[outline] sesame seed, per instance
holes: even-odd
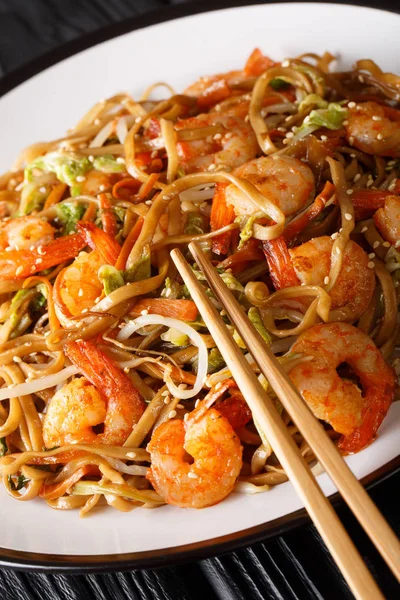
[[[186,422],[189,418],[189,413],[186,413],[184,416],[183,420]]]
[[[354,192],[354,190],[352,189],[348,189],[346,192],[347,195],[352,195]]]
[[[118,157],[116,160],[117,163],[120,164],[125,164],[125,159],[122,157]]]
[[[137,457],[137,453],[133,452],[127,452],[126,455],[127,458],[135,459]]]
[[[222,383],[220,382],[218,382],[215,387],[216,390],[220,389],[222,385]]]
[[[162,396],[164,397],[169,395],[169,391],[168,390],[164,390],[161,394],[161,396]]]
[[[103,184],[102,183],[99,187],[100,191],[104,191],[106,188],[107,187]]]
[[[10,252],[14,249],[10,246],[9,246],[5,248],[5,251]]]
[[[85,181],[86,177],[85,179],[85,176],[79,175],[76,177],[76,181],[79,182],[81,182]]]
[[[168,405],[170,403],[171,399],[169,395],[167,397],[166,395],[163,401],[165,405]]]
[[[372,178],[368,180],[366,184],[366,187],[369,188],[373,185],[373,180]]]
[[[99,296],[95,299],[95,303],[98,303],[100,301],[101,297]]]
[[[94,157],[93,155],[89,155],[88,158],[89,162],[93,163],[94,161]]]
[[[190,471],[189,470],[188,477],[191,478],[196,479],[198,478],[198,474],[194,472]]]
[[[14,362],[17,363],[21,363],[22,361],[21,357],[17,356],[14,356],[13,359]]]
[[[44,261],[43,260],[42,258],[38,258],[35,260],[35,264],[40,264]]]
[[[343,122],[343,125],[346,126],[350,123],[349,122],[346,118]]]
[[[377,115],[373,115],[372,118],[373,121],[381,121],[382,119],[382,117]]]
[[[328,139],[329,138],[325,135],[321,135],[320,138],[321,141],[327,141]]]
[[[282,63],[282,67],[286,68],[289,67],[290,63],[289,60],[284,60]]]
[[[400,240],[399,240],[395,243],[394,247],[397,249],[399,246],[400,248]]]
[[[178,385],[178,389],[181,390],[185,390],[187,388],[187,384],[183,383],[182,383]]]
[[[20,266],[16,269],[16,274],[17,276],[21,274],[23,272],[23,268],[24,267]]]
[[[368,254],[368,258],[372,259],[376,257],[374,256],[376,256],[374,252]]]
[[[197,399],[194,406],[195,406],[196,409],[198,405],[199,405],[200,401],[201,400]]]
[[[129,373],[130,369],[129,367],[126,367],[123,369],[125,373]]]
[[[249,122],[250,118],[249,119],[249,115],[246,115],[244,119],[245,122]]]
[[[350,155],[351,158],[356,158],[356,154],[352,153]]]
[[[224,139],[230,139],[232,137],[232,133],[231,132],[227,132],[224,137],[226,138]]]
[[[214,164],[210,164],[208,167],[208,171],[212,171],[216,169],[216,165]]]
[[[213,137],[214,140],[218,140],[222,138],[222,134],[220,133],[216,133]]]
[[[383,139],[383,135],[379,133],[377,136],[378,141],[379,140],[382,140]]]
[[[134,122],[137,124],[141,122],[141,117],[137,116],[139,117],[136,117]]]
[[[82,310],[82,313],[86,313],[90,310],[87,308],[86,308]]]
[[[360,76],[359,74],[358,79],[360,83],[364,83],[364,78],[361,74]]]
[[[375,241],[373,244],[373,248],[375,249],[379,247],[380,243],[379,241]]]
[[[178,405],[177,403],[177,408],[182,409],[184,408],[184,405],[180,403]]]
[[[286,134],[286,138],[290,138],[289,139],[294,137],[294,133],[290,131],[291,132],[287,132]]]
[[[141,311],[141,315],[144,316],[148,315],[149,313],[150,312],[146,309],[145,309]]]
[[[353,182],[357,182],[361,177],[361,174],[358,173],[354,176],[353,181]]]
[[[327,285],[329,284],[330,280],[328,276],[327,275],[324,279],[324,284]]]
[[[334,240],[338,237],[339,234],[340,233],[336,232],[331,235],[331,239]]]
[[[393,166],[397,163],[396,162],[395,160],[391,160],[387,162],[387,166]]]
[[[292,116],[288,116],[285,118],[285,122],[287,122],[291,120],[292,118]],[[304,122],[306,122],[306,119],[304,119]]]
[[[371,269],[373,269],[375,267],[375,263],[373,261],[369,261],[371,262],[368,262],[367,267]]]
[[[284,138],[282,142],[284,145],[288,144],[289,140],[285,138],[285,140]]]
[[[352,215],[349,213],[345,213],[344,217],[345,217],[346,220],[351,221],[352,219]]]
[[[382,243],[382,246],[387,247],[387,248],[390,247],[390,243],[386,241]]]
[[[341,251],[339,247],[336,247],[336,253],[339,254],[341,253]]]
[[[44,193],[46,192],[46,188],[47,187],[43,186],[39,188],[40,193]]]
[[[32,346],[32,342],[29,341],[24,344],[27,348],[28,347]]]
[[[278,127],[277,130],[278,131],[283,132],[287,132],[287,128],[282,127]]]
[[[96,118],[93,122],[94,125],[99,125],[100,123],[100,119]]]
[[[354,136],[350,136],[349,139],[349,144],[352,145],[353,145],[354,141]]]
[[[169,412],[168,417],[170,419],[172,419],[177,416],[177,414],[176,410],[173,410]]]
[[[348,108],[352,109],[356,107],[356,103],[353,101],[352,101],[348,103]]]
[[[394,179],[390,184],[388,188],[389,191],[394,191],[395,187],[396,189],[397,183],[397,179]]]

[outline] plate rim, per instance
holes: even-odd
[[[21,551],[0,547],[0,567],[36,572],[55,573],[89,573],[118,571],[136,568],[159,568],[203,559],[233,551],[284,533],[312,521],[304,508],[262,524],[222,536],[188,544],[155,550],[106,555],[78,555],[39,553]],[[291,3],[298,4],[322,4],[345,5],[372,9],[396,14],[400,14],[400,8],[377,7],[374,0],[338,0],[331,2],[324,0],[317,2],[300,2],[296,0],[276,0],[267,3],[263,0],[244,1],[240,0],[207,0],[153,9],[149,13],[134,16],[119,22],[108,25],[63,44],[54,50],[50,50],[10,72],[0,79],[0,98],[18,86],[39,73],[72,56],[101,43],[143,28],[189,16],[225,9],[258,5]],[[400,455],[364,477],[359,481],[369,490],[400,471]],[[338,492],[328,497],[335,507],[343,506],[344,502]]]

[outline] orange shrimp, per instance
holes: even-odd
[[[292,380],[316,417],[330,423],[334,430],[342,434],[338,446],[345,452],[357,452],[372,442],[393,400],[395,388],[395,376],[393,370],[386,364],[382,355],[368,335],[348,323],[332,323],[313,326],[302,334],[291,348],[291,352],[300,353],[313,359],[299,364],[288,373]],[[336,369],[343,363],[347,364],[358,378],[362,389],[348,379],[341,379]]]
[[[56,393],[49,403],[43,425],[43,437],[46,448],[74,443],[122,445],[145,410],[145,403],[127,375],[91,341],[82,341],[68,342],[65,347],[66,354],[71,361],[82,373],[84,377],[72,380]],[[104,424],[104,433],[95,433],[92,427]]]
[[[379,208],[375,213],[373,217],[376,226],[384,239],[391,244],[396,244],[400,239],[400,197],[398,196],[391,195],[386,197],[383,207]]]
[[[345,123],[346,136],[350,144],[362,151],[366,153],[381,156],[396,157],[400,156],[400,121],[391,119],[388,115],[384,107],[374,102],[359,103],[349,110],[349,115]]]

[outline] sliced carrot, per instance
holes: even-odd
[[[145,199],[150,193],[152,190],[159,177],[159,173],[151,173],[148,179],[141,187],[138,194],[138,198],[141,200]]]
[[[254,76],[258,77],[260,75],[266,70],[271,67],[275,65],[276,63],[262,53],[260,49],[255,48],[249,57],[244,68],[244,72],[246,76]]]
[[[127,177],[115,183],[112,189],[112,196],[119,199],[129,200],[132,196],[137,193],[141,186],[141,182],[131,177]]]
[[[217,183],[213,199],[210,218],[210,222],[211,230],[214,231],[232,223],[234,221],[235,215],[234,209],[232,205],[227,205],[225,197],[225,190],[228,184],[222,183]],[[219,255],[227,253],[231,242],[231,232],[229,231],[213,238],[212,243],[212,251]]]
[[[99,194],[99,199],[101,211],[101,218],[104,231],[111,236],[115,237],[117,233],[117,223],[116,216],[113,209],[109,197],[104,193]]]
[[[142,299],[138,300],[130,312],[131,315],[138,316],[144,311],[148,311],[149,314],[158,314],[162,316],[174,318],[185,321],[195,321],[198,315],[198,310],[196,305],[192,300],[180,299],[154,298],[147,299]]]
[[[92,221],[95,217],[97,210],[97,206],[95,203],[91,202],[88,206],[82,218],[82,221]]]
[[[59,183],[54,186],[49,195],[44,205],[44,209],[46,209],[58,203],[62,198],[68,186],[63,183]]]
[[[396,191],[380,190],[358,189],[352,194],[351,199],[354,207],[355,219],[356,221],[370,218],[375,212],[375,211],[384,206],[386,198],[392,195],[396,195]]]
[[[25,278],[38,272],[49,268],[76,257],[79,252],[86,246],[86,242],[79,233],[58,238],[46,245],[32,250],[24,250],[0,251],[0,280],[19,278]]]
[[[81,467],[74,472],[65,480],[58,483],[48,485],[44,484],[39,495],[41,497],[47,499],[54,499],[58,498],[62,496],[76,483],[83,477],[89,473],[92,469],[92,465],[86,465]]]
[[[126,238],[121,249],[117,259],[115,263],[115,268],[121,270],[125,269],[126,262],[133,247],[141,232],[144,222],[144,217],[139,217]]]
[[[299,280],[295,272],[289,252],[284,238],[282,236],[276,239],[263,242],[264,253],[268,264],[271,278],[276,290],[283,288],[300,285]]]
[[[97,250],[102,256],[105,263],[114,265],[120,252],[121,248],[115,238],[90,222],[86,221],[79,221],[77,224],[77,229],[84,239],[87,245],[89,245],[93,250]]]
[[[312,204],[301,214],[290,222],[286,227],[283,233],[283,237],[286,242],[290,241],[302,231],[303,231],[310,221],[314,219],[324,210],[326,203],[331,197],[335,191],[335,187],[331,182],[327,181],[322,191],[317,196]]]

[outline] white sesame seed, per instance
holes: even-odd
[[[42,245],[37,247],[37,251],[39,255],[43,255],[45,254],[45,250],[43,246]]]
[[[178,403],[177,406],[177,408],[182,409],[184,408],[184,405],[180,403]]]
[[[94,157],[93,155],[89,155],[88,158],[89,162],[93,163],[94,161]]]
[[[368,262],[367,267],[371,269],[373,269],[375,267],[375,263],[373,261],[369,261],[371,262]]]
[[[327,275],[324,279],[324,284],[327,285],[329,284],[330,280],[328,276]]]
[[[382,119],[382,117],[377,115],[373,115],[372,118],[373,121],[381,121]]]
[[[216,133],[213,137],[214,140],[218,140],[222,138],[222,134],[220,133]]]
[[[222,383],[220,382],[218,382],[215,387],[216,390],[220,389],[222,385]]]
[[[35,260],[35,264],[40,264],[44,261],[43,260],[42,258],[38,258]]]
[[[348,103],[348,108],[352,109],[356,107],[356,103],[353,101],[352,101]]]
[[[170,419],[172,419],[177,416],[177,414],[176,410],[173,410],[169,412],[168,417]]]
[[[289,60],[284,60],[282,63],[282,67],[286,68],[289,67],[290,63]]]
[[[146,309],[145,309],[141,311],[141,315],[144,316],[148,315],[149,313],[150,312]]]
[[[352,158],[356,158],[356,154],[352,153],[350,153],[350,157]]]
[[[198,404],[199,406],[200,400],[198,400],[200,399],[196,400],[195,405],[194,404],[195,408],[197,408]]]
[[[348,189],[346,192],[347,195],[352,195],[354,192],[354,190],[352,189]]]
[[[350,123],[349,122],[346,118],[343,122],[343,125],[346,126]]]
[[[383,246],[387,248],[390,247],[390,243],[386,241],[382,243],[382,247]]]
[[[87,308],[86,308],[82,310],[82,313],[86,313],[90,310]]]
[[[331,239],[334,240],[338,237],[339,233],[337,232],[335,232],[331,235]]]
[[[183,383],[182,383],[178,385],[178,389],[181,390],[185,390],[187,388],[187,384]]]
[[[294,133],[290,131],[291,132],[287,132],[286,134],[286,138],[288,138],[289,139],[294,137]]]
[[[336,247],[336,253],[339,254],[341,253],[341,251],[339,247]]]
[[[327,141],[328,139],[329,138],[325,135],[321,135],[320,138],[321,141]]]
[[[13,359],[14,362],[17,363],[21,363],[22,361],[21,357],[17,356],[14,356]]]
[[[216,169],[216,165],[214,164],[210,164],[208,167],[208,171],[212,171]]]
[[[287,128],[282,127],[278,127],[277,130],[278,131],[283,132],[287,132]]]
[[[130,369],[129,367],[126,367],[123,369],[125,373],[129,373]]]
[[[216,105],[215,105],[214,109],[218,112],[222,111],[221,110],[221,106],[218,104]]]
[[[16,269],[16,274],[17,276],[21,274],[23,272],[23,268],[24,267],[20,266]]]
[[[291,120],[292,118],[292,116],[288,116],[285,118],[285,122],[287,122]],[[306,122],[306,119],[304,119],[304,122]]]
[[[98,303],[100,301],[101,297],[102,296],[98,296],[95,300],[95,303]]]
[[[397,250],[398,247],[400,247],[400,240],[398,240],[394,245],[394,246]]]
[[[162,396],[164,397],[169,395],[169,391],[168,390],[164,390],[161,394],[161,396]]]
[[[103,184],[102,183],[99,187],[100,191],[104,191],[106,188],[107,187]]]
[[[352,219],[352,215],[349,213],[345,213],[344,217],[345,217],[346,220],[351,221]]]
[[[373,248],[375,249],[379,247],[380,243],[379,241],[375,241],[373,244]]]
[[[368,254],[368,258],[372,259],[375,258],[376,254],[373,252]]]
[[[394,191],[395,187],[396,189],[397,184],[397,180],[395,178],[390,184],[388,188],[389,191]]]
[[[5,251],[10,252],[14,249],[10,246],[7,246],[5,249]]]
[[[189,413],[186,413],[184,416],[183,420],[186,422],[189,418]]]
[[[353,181],[353,182],[357,182],[361,177],[361,174],[358,173],[354,176]]]
[[[98,118],[96,118],[93,122],[94,125],[99,125],[100,123],[100,119]]]
[[[28,347],[32,346],[33,343],[29,341],[24,344],[27,348]]]
[[[396,162],[395,160],[391,160],[387,162],[387,166],[393,166],[397,163]]]
[[[189,471],[188,476],[190,478],[197,479],[198,477],[197,473],[193,472],[194,471]]]
[[[249,115],[246,115],[244,119],[245,122],[249,122],[250,118],[249,119]]]
[[[127,452],[126,455],[127,458],[135,459],[137,457],[137,453],[133,452]]]
[[[379,140],[382,140],[383,139],[383,135],[379,133],[377,136],[378,141]]]
[[[285,138],[286,139],[283,139],[282,143],[285,145],[287,145],[289,141],[289,140]]]
[[[230,139],[232,137],[232,133],[231,132],[227,132],[224,137],[226,138],[224,139]]]
[[[366,187],[369,188],[374,184],[372,183],[374,183],[372,178],[368,180],[366,184]]]
[[[122,157],[118,157],[116,160],[117,163],[120,164],[125,164],[125,159]]]
[[[361,74],[360,76],[359,74],[358,79],[360,83],[364,83],[364,78]]]
[[[46,188],[47,187],[43,186],[39,188],[40,193],[44,193],[46,192]]]
[[[170,403],[171,399],[169,395],[165,397],[163,401],[165,405],[168,405]]]
[[[81,287],[78,292],[78,296],[81,297],[84,295],[84,291]]]
[[[86,177],[85,179],[85,176],[79,175],[76,177],[76,181],[79,182],[81,182],[85,181]]]
[[[354,136],[350,136],[349,139],[349,144],[352,145],[353,145],[354,141]]]

